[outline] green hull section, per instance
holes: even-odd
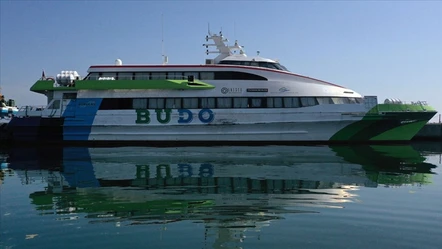
[[[421,112],[432,111],[436,111],[433,107],[417,103],[415,104],[379,104],[370,110],[369,113],[375,114],[385,112]]]
[[[433,116],[437,113],[432,107],[425,105],[399,104],[379,104],[373,108],[359,121],[352,123],[340,130],[331,137],[329,141],[408,141],[412,139]]]
[[[411,140],[422,128],[422,127],[429,121],[425,120],[424,121],[420,121],[413,123],[398,126],[398,127],[388,130],[370,139],[371,140],[377,141],[388,140],[393,140],[397,141],[402,140]]]

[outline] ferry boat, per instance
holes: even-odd
[[[324,81],[292,73],[277,61],[259,56],[247,56],[243,48],[237,41],[231,47],[222,34],[208,33],[206,40],[206,54],[219,53],[214,59],[206,59],[205,64],[197,65],[168,65],[166,56],[165,63],[157,65],[123,65],[121,60],[117,59],[114,65],[93,65],[89,67],[87,76],[82,77],[75,71],[63,71],[54,78],[41,77],[30,90],[47,96],[48,104],[45,108],[23,107],[9,125],[15,141],[26,140],[63,141],[139,142],[175,144],[183,143],[188,144],[271,143],[275,144],[299,142],[339,142],[408,141],[436,114],[436,110],[422,101],[405,103],[397,99],[388,99],[379,104],[376,96],[363,96],[351,89]],[[216,51],[208,51],[209,47],[215,47]]]

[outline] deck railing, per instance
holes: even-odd
[[[45,110],[45,106],[24,106],[20,107],[18,112],[17,115],[19,117],[37,116],[42,116],[43,111]]]

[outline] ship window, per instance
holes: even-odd
[[[203,80],[213,80],[214,78],[214,72],[200,72],[200,79]]]
[[[99,76],[99,73],[97,72],[92,72],[92,74],[91,72],[87,78],[89,80],[98,80]]]
[[[180,80],[184,79],[183,72],[168,72],[167,77],[169,79],[178,80]]]
[[[296,97],[293,97],[292,99],[293,107],[297,108],[301,107],[301,105],[300,98]]]
[[[283,106],[283,99],[280,97],[271,97],[267,98],[267,107],[270,108],[282,108]]]
[[[148,102],[149,102],[148,108],[151,109],[163,109],[165,105],[165,99],[163,98],[150,98]]]
[[[134,74],[134,76],[135,80],[149,80],[150,78],[150,73],[142,72],[138,72]]]
[[[137,98],[133,99],[133,109],[145,109],[147,108],[147,104],[148,100],[144,98]]]
[[[269,68],[276,69],[280,69],[274,64],[276,63],[268,63]]]
[[[118,74],[118,80],[132,80],[133,78],[133,73],[131,72],[121,72],[119,73]]]
[[[275,63],[267,62],[259,62],[259,66],[261,67],[275,69],[281,70],[276,66],[275,67]]]
[[[242,65],[241,61],[226,61],[226,63],[221,63],[223,64],[238,65]]]
[[[285,71],[289,71],[286,67],[278,63],[269,62],[265,62],[259,61],[261,62],[251,61],[240,61],[224,60],[226,61],[222,61],[218,64],[238,65],[251,66],[256,66],[264,68],[268,68],[280,70]]]
[[[197,72],[184,72],[184,79],[187,79],[189,75],[190,76],[194,76],[194,79],[199,79],[199,73]]]
[[[292,98],[288,97],[287,97],[285,98],[284,99],[284,107],[286,108],[290,108],[294,107],[292,103]]]
[[[99,109],[102,110],[108,110],[129,109],[133,109],[133,100],[130,98],[104,98],[102,101]]]
[[[63,99],[76,99],[77,97],[77,93],[63,93]]]
[[[316,102],[316,98],[312,97],[301,97],[301,103],[303,107],[313,106],[319,104]]]
[[[274,65],[281,70],[285,71],[289,71],[286,67],[278,63],[275,63]]]
[[[151,74],[151,79],[156,80],[161,79],[165,79],[167,78],[167,74],[163,72],[154,72],[152,73]]]
[[[118,106],[119,108],[117,109],[132,109],[132,99],[130,98],[120,98],[118,102]]]
[[[55,99],[49,106],[47,109],[60,109],[60,101],[59,99]]]
[[[269,108],[273,108],[274,106],[274,98],[267,98],[267,107]]]
[[[277,97],[273,98],[273,107],[276,108],[282,108],[283,106],[283,102],[281,97]]]
[[[183,98],[183,108],[188,109],[194,109],[198,108],[198,98]]]
[[[167,98],[166,101],[166,107],[164,108],[171,109],[175,108],[177,109],[181,109],[181,98]]]
[[[300,99],[297,97],[284,97],[283,99],[283,103],[285,108],[296,108],[301,107],[300,103]]]
[[[216,105],[215,98],[200,98],[200,108],[216,108]]]
[[[259,62],[259,67],[269,68],[269,65],[267,65],[271,63],[266,62]]]
[[[232,108],[232,98],[228,97],[226,98],[217,98],[217,108],[223,109],[226,108]]]
[[[104,72],[99,76],[103,77],[107,77],[105,78],[110,77],[116,78],[116,73],[114,72]]]
[[[248,98],[235,98],[233,99],[234,103],[233,107],[236,108],[247,108],[248,106]]]
[[[349,98],[348,99],[349,103],[352,104],[356,104],[357,103],[355,98],[351,97]]]
[[[49,91],[46,93],[47,99],[47,104],[49,104],[53,99],[54,95],[54,91]]]
[[[267,80],[267,79],[261,76],[249,73],[242,72],[228,71],[221,71],[219,72],[215,72],[214,75],[214,79],[217,80]]]
[[[225,60],[224,61],[220,61],[219,64],[231,65],[235,65],[234,63],[237,61],[233,61]],[[239,64],[235,64],[237,65]]]
[[[317,99],[316,97],[317,101],[320,105],[325,104],[333,104],[333,102],[331,98],[329,97],[317,97]]]
[[[249,98],[249,107],[254,108],[264,108],[266,107],[266,103],[265,98]]]
[[[334,104],[344,104],[344,102],[343,98],[333,97],[332,99]]]
[[[356,102],[359,104],[363,104],[364,103],[364,99],[362,98],[355,98]]]

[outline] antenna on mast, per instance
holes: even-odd
[[[161,13],[161,43],[162,47],[161,50],[163,62],[161,63],[164,65],[168,63],[168,57],[165,55],[164,50],[164,29],[163,25],[164,27],[163,20],[163,13]]]

